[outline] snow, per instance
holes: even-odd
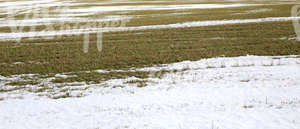
[[[127,16],[117,16],[119,15],[111,16],[107,16],[96,19],[81,18],[75,17],[71,17],[74,14],[70,14],[70,17],[64,17],[63,17],[64,15],[58,17],[48,18],[37,18],[31,19],[17,20],[11,19],[13,20],[1,20],[0,18],[0,27],[12,27],[31,26],[37,26],[39,25],[44,26],[56,24],[76,23],[83,23],[87,22],[94,23],[101,22],[116,21],[128,19],[128,20],[132,18],[133,17]]]
[[[66,78],[68,78],[68,75],[60,74],[56,74],[55,77]]]
[[[115,79],[104,82],[109,87],[103,87],[98,84],[90,87],[88,96],[79,98],[49,99],[42,97],[36,97],[28,96],[23,99],[5,99],[0,102],[0,129],[5,129],[9,128],[18,129],[28,128],[33,129],[39,129],[41,128],[52,129],[62,128],[67,129],[93,129],[97,128],[110,129],[123,129],[128,128],[149,129],[218,129],[264,129],[268,128],[277,129],[295,129],[300,128],[300,57],[296,56],[250,56],[227,58],[216,58],[204,59],[197,61],[187,61],[154,67],[134,69],[137,71],[157,71],[162,69],[173,70],[177,70],[177,72],[171,72],[164,75],[160,78],[155,77],[149,78],[148,86],[140,88],[131,85],[135,84],[123,84],[129,80],[133,80],[138,78],[132,77],[125,79]],[[119,85],[121,84],[125,86],[122,88],[113,88],[114,85]]]
[[[272,11],[272,9],[264,8],[265,9],[260,9],[250,10],[243,12],[239,13],[235,13],[232,15],[241,15],[244,14],[242,15],[247,14],[255,14],[259,13],[268,12]]]
[[[28,7],[28,5],[39,4],[48,3],[55,2],[55,0],[49,0],[35,1],[30,1],[26,0],[28,1],[20,1],[6,2],[1,2],[0,0],[1,4],[0,7],[6,7],[19,6],[23,6],[27,5]]]
[[[128,27],[112,28],[111,30],[107,30],[108,32],[111,31],[124,31],[137,30],[156,29],[175,28],[181,28],[192,27],[211,26],[221,25],[232,24],[252,23],[268,22],[275,21],[285,21],[296,20],[300,19],[300,17],[268,17],[266,18],[248,19],[243,19],[225,20],[220,20],[202,21],[196,21],[181,23],[172,24],[164,25],[154,25],[146,26],[132,27]],[[1,37],[1,33],[0,35]]]
[[[100,6],[86,8],[72,9],[64,10],[67,12],[95,12],[100,13],[107,12],[120,11],[124,11],[141,10],[169,10],[188,9],[200,9],[219,8],[226,8],[235,7],[252,6],[256,6],[259,4],[185,4],[183,5],[144,5],[126,6]]]
[[[14,62],[13,64],[17,65],[21,65],[25,63],[23,62]]]

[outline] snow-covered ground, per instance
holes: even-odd
[[[134,80],[139,78],[132,77],[125,79],[116,79],[110,80],[101,84],[91,86],[87,96],[79,98],[68,98],[55,100],[42,97],[34,97],[30,95],[24,95],[24,99],[5,99],[0,102],[0,129],[22,129],[26,128],[35,129],[45,128],[50,129],[62,128],[67,129],[114,129],[118,128],[123,129],[127,128],[146,129],[254,129],[298,129],[300,125],[300,56],[263,57],[257,56],[244,56],[246,57],[224,58],[217,58],[205,59],[197,61],[187,61],[156,67],[133,69],[137,71],[155,71],[166,70],[177,71],[164,74],[161,78],[153,77],[147,79],[147,87],[139,88],[132,84],[123,83],[130,80]],[[117,85],[123,85],[123,88],[114,87]],[[107,85],[103,88],[101,85]]]

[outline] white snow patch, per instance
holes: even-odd
[[[239,14],[237,15],[244,14],[252,14],[256,13],[269,12],[273,10],[271,9],[264,8],[266,9],[261,9],[251,10],[240,13],[234,13],[235,15]]]
[[[69,12],[98,12],[96,13],[105,12],[122,11],[141,10],[166,10],[185,9],[199,9],[218,8],[226,8],[235,7],[252,6],[256,6],[259,4],[185,4],[181,5],[144,5],[126,6],[99,6],[86,8],[70,9],[64,11]]]
[[[116,21],[128,19],[127,20],[133,18],[129,16],[122,16],[116,15],[114,16],[107,16],[95,19],[82,18],[74,17],[62,17],[44,18],[27,19],[21,20],[0,20],[0,27],[12,27],[31,26],[36,26],[41,25],[45,26],[49,25],[58,24],[77,23],[83,22],[86,23],[96,23],[110,21]]]
[[[23,62],[15,62],[12,64],[17,65],[21,65],[26,63]]]
[[[60,74],[56,74],[55,77],[64,78],[68,78],[69,76],[68,75]]]
[[[21,6],[29,5],[38,4],[49,3],[57,1],[55,0],[46,0],[34,1],[30,1],[26,0],[28,1],[20,1],[6,2],[1,2],[0,0],[1,4],[0,7],[3,7],[1,8],[6,7]]]

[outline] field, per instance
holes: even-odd
[[[150,128],[165,128],[234,129],[238,128],[261,129],[269,128],[288,129],[295,129],[300,127],[299,119],[300,113],[300,44],[297,38],[294,21],[299,21],[300,17],[291,16],[291,10],[297,3],[290,1],[179,1],[166,0],[162,1],[150,0],[141,1],[85,0],[70,1],[62,0],[46,0],[28,1],[0,0],[0,124],[0,128],[77,128],[81,129]]]

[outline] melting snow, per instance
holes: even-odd
[[[200,9],[219,8],[224,8],[237,7],[250,6],[254,6],[258,4],[185,4],[183,5],[145,5],[127,6],[104,6],[98,7],[100,6],[94,7],[85,8],[73,9],[64,10],[67,12],[98,12],[96,13],[103,12],[122,11],[139,10],[165,10],[190,9]]]
[[[272,11],[272,9],[268,9],[266,7],[265,9],[261,9],[251,10],[240,13],[233,13],[236,14],[250,14],[257,13],[268,12]]]
[[[96,86],[90,89],[90,95],[85,97],[60,99],[56,100],[43,98],[29,97],[22,99],[5,99],[0,102],[0,129],[15,128],[25,128],[36,129],[45,128],[49,129],[62,128],[77,128],[92,129],[96,128],[113,129],[118,128],[159,129],[163,128],[174,129],[186,128],[209,129],[213,128],[226,129],[234,129],[238,128],[249,129],[264,129],[268,128],[277,129],[295,129],[300,127],[300,60],[299,56],[266,57],[254,56],[247,56],[245,57],[204,59],[197,61],[188,61],[166,65],[162,67],[156,67],[139,69],[138,70],[180,69],[189,68],[188,70],[172,73],[168,73],[161,78],[150,78],[148,86],[141,88],[134,87],[129,84],[123,88],[102,87]],[[116,79],[105,82],[111,86],[122,84],[126,81],[137,78],[129,78],[127,79]]]

